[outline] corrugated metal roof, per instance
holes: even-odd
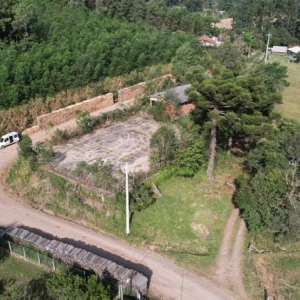
[[[290,51],[296,54],[300,52],[300,46],[294,46],[296,47],[292,47],[288,49]]]
[[[164,97],[166,93],[170,92],[176,94],[181,103],[186,103],[188,100],[188,96],[185,92],[188,87],[192,85],[190,84],[185,84],[187,85],[183,85],[172,88],[164,91],[153,94],[148,97],[153,98],[155,98],[159,96]]]
[[[272,53],[276,52],[277,53],[287,53],[287,51],[288,47],[286,46],[273,46],[272,49]]]
[[[119,282],[122,283],[124,288],[130,288],[134,291],[144,294],[148,291],[148,278],[140,273],[122,266],[104,258],[80,248],[55,240],[50,240],[28,231],[21,228],[12,228],[7,231],[7,234],[15,238],[32,245],[41,250],[50,252],[53,258],[58,259],[67,264],[75,263],[81,268],[92,271],[101,278],[106,271]]]

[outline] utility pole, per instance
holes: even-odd
[[[128,166],[126,161],[125,171],[126,173],[126,234],[128,235],[130,233],[129,222],[129,198],[128,181]]]
[[[266,35],[268,36],[266,49],[265,56],[265,64],[267,62],[268,54],[269,41],[270,39],[271,34],[269,33]]]

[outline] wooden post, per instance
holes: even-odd
[[[12,249],[10,241],[8,241],[9,249],[11,253],[13,252]]]
[[[130,223],[129,206],[129,196],[128,179],[128,166],[127,161],[125,166],[126,178],[126,234],[128,235],[130,232],[130,224],[128,223]]]
[[[26,252],[24,246],[23,249],[23,253],[25,260],[27,257],[26,256]]]
[[[37,252],[38,263],[40,266],[41,263],[39,253]]]
[[[53,269],[55,272],[56,270],[55,263],[54,259],[52,259]]]

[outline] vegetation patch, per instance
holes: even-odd
[[[271,297],[272,294],[277,299],[299,299],[300,295],[300,271],[299,267],[300,261],[300,255],[298,251],[294,252],[284,251],[278,251],[278,252],[258,254],[254,254],[252,255],[256,268],[257,272],[254,276],[256,279],[256,284],[252,285],[253,290],[249,292],[260,290],[261,293],[265,287]]]
[[[300,67],[300,63],[294,63],[290,62],[288,57],[282,56],[270,55],[270,62],[278,62],[283,65],[287,67],[287,71],[288,77],[287,79],[289,82],[291,84],[282,91],[283,97],[283,104],[277,105],[276,110],[280,112],[284,117],[300,122],[300,115],[299,117],[300,105],[299,99],[300,91],[299,83]]]
[[[231,196],[234,190],[230,184],[240,171],[239,167],[239,161],[234,159],[230,163],[222,159],[223,168],[217,168],[216,173],[216,179],[213,183],[207,179],[203,170],[198,173],[194,178],[173,177],[158,185],[164,197],[158,198],[156,204],[150,207],[146,210],[133,216],[132,229],[132,233],[130,237],[133,242],[149,247],[153,247],[163,254],[168,256],[185,266],[189,266],[194,268],[196,272],[203,270],[214,263],[219,247],[224,227],[232,208],[231,201]]]

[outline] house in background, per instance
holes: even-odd
[[[287,53],[288,47],[286,46],[273,46],[271,49],[271,53],[276,55],[280,55],[284,56],[288,54]]]
[[[217,44],[217,43],[216,39],[208,37],[209,36],[203,35],[200,37],[199,38],[200,42],[201,41],[203,45],[208,46],[216,46]]]
[[[299,61],[296,57],[296,56],[300,51],[300,46],[296,46],[291,48],[290,47],[287,51],[287,54],[291,61],[297,62]]]
[[[169,101],[168,97],[172,98],[176,98],[175,100],[179,102],[179,107],[180,107],[178,111],[179,114],[186,114],[190,112],[191,110],[195,108],[195,105],[188,102],[188,96],[186,93],[187,88],[191,86],[191,84],[185,84],[187,85],[183,85],[172,88],[165,91],[160,92],[150,95],[150,106],[151,106],[157,102],[163,102],[166,104],[165,109],[168,113],[174,110],[175,108],[175,104]]]

